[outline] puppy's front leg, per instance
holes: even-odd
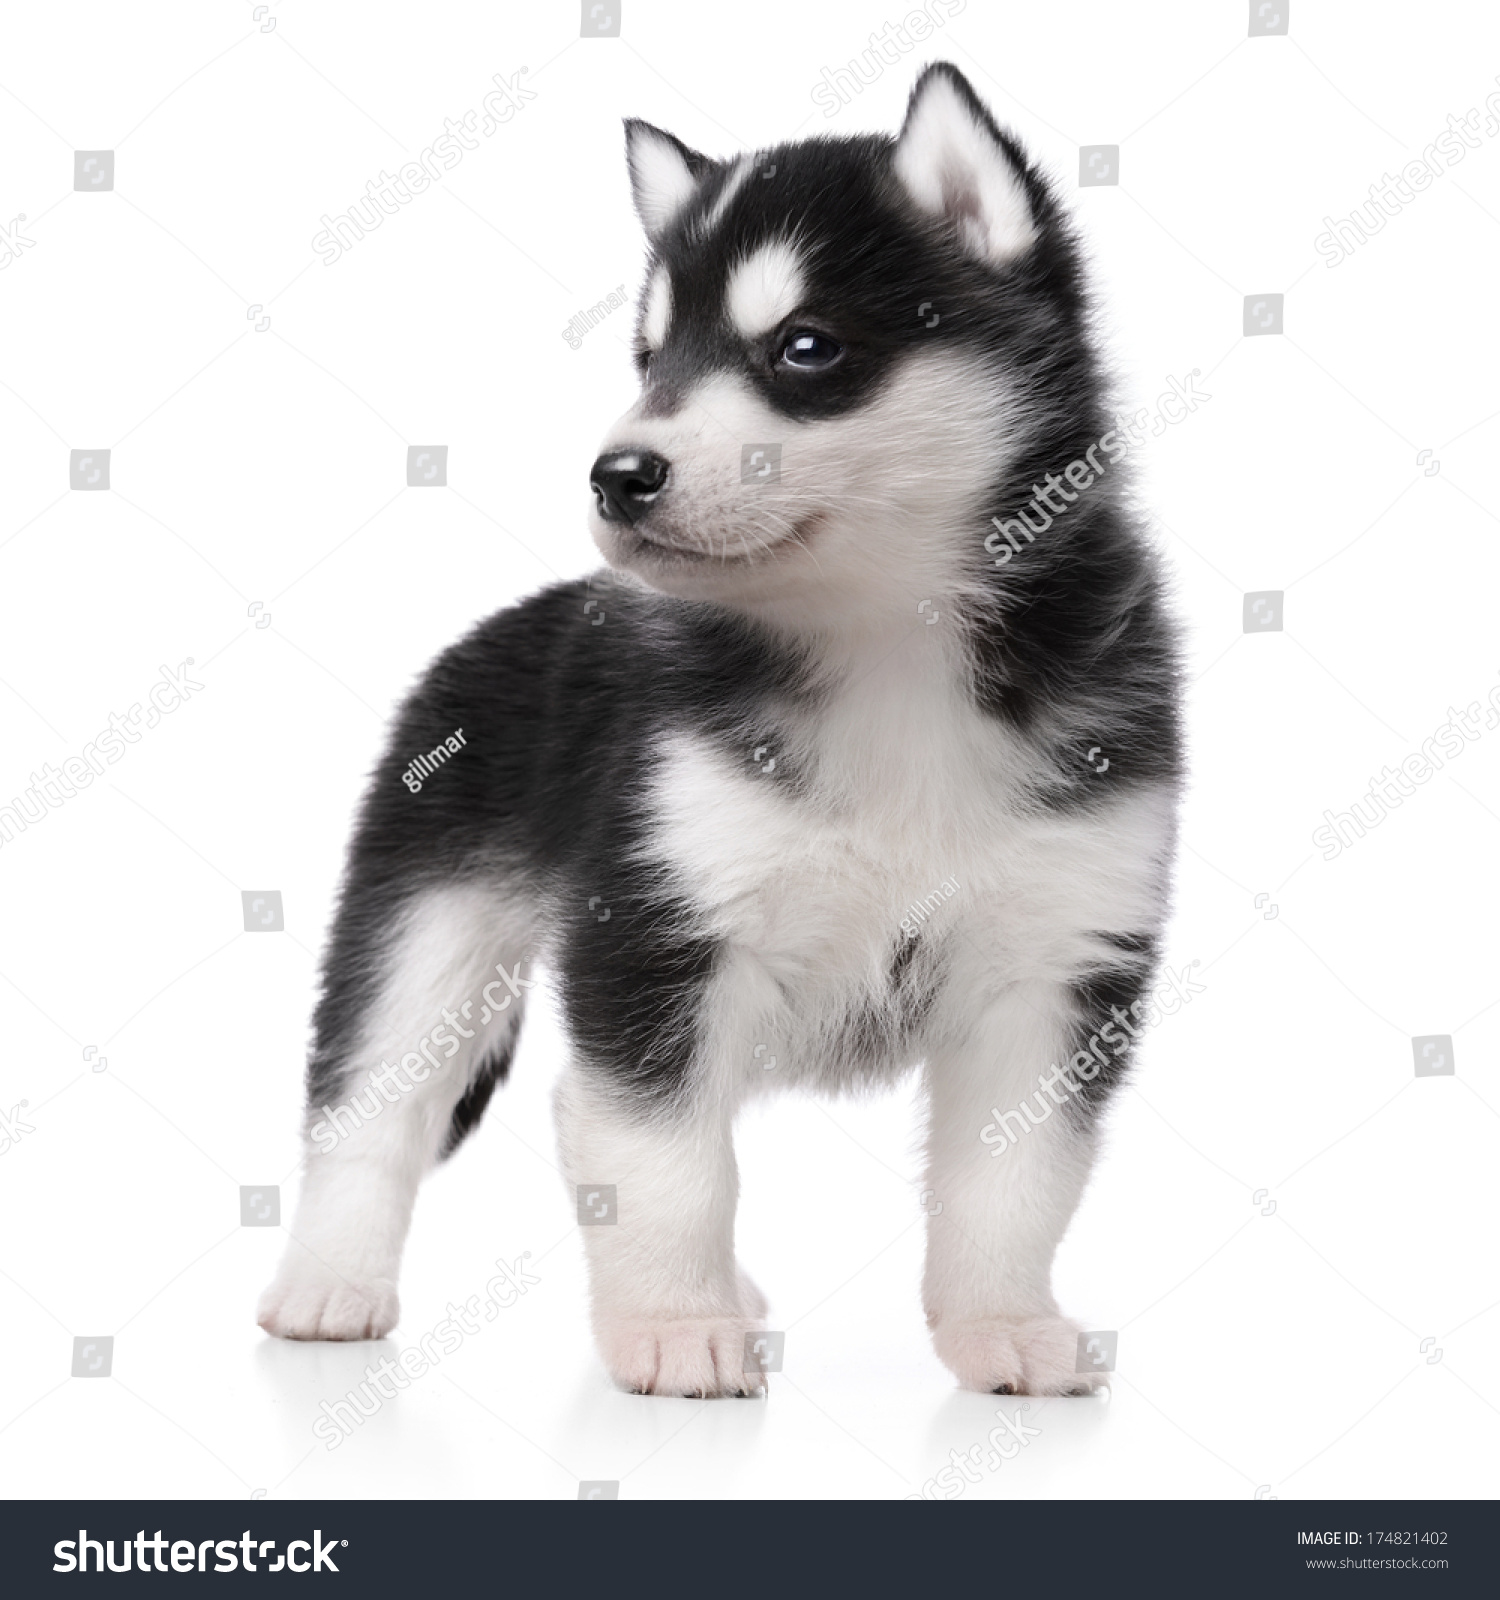
[[[931,1192],[924,1302],[937,1353],[965,1387],[985,1392],[1057,1395],[1086,1392],[1097,1380],[1075,1371],[1078,1325],[1061,1316],[1051,1290],[1052,1261],[1087,1181],[1096,1146],[1085,1109],[1050,1068],[1076,1050],[1076,1005],[1065,987],[1036,983],[1017,986],[991,1004],[965,1042],[935,1054],[928,1067],[931,1118],[926,1185]],[[1051,1077],[1052,1091],[1039,1087]]]
[[[587,1066],[577,1066],[564,1079],[558,1090],[558,1125],[568,1182],[576,1187],[591,1282],[594,1332],[601,1354],[615,1382],[635,1393],[703,1397],[753,1394],[766,1386],[762,1376],[744,1371],[745,1337],[765,1310],[759,1292],[736,1270],[733,1225],[739,1186],[728,1109],[723,1102],[696,1104],[690,1093],[674,1104],[655,1106],[609,1084]],[[612,1207],[606,1186],[614,1187],[616,1204]]]

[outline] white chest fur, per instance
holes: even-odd
[[[1153,932],[1161,923],[1162,861],[1171,833],[1170,795],[1128,791],[1087,811],[1064,814],[1042,810],[1026,798],[1035,757],[1027,745],[957,692],[933,650],[914,670],[911,653],[898,650],[821,708],[815,719],[791,724],[784,749],[758,747],[749,760],[691,733],[669,734],[655,751],[653,857],[666,864],[674,888],[695,908],[702,931],[724,942],[728,955],[719,1002],[729,1033],[813,1045],[818,1034],[824,1051],[850,1017],[890,1010],[894,970],[914,926],[927,962],[941,949],[949,973],[961,968],[964,982],[941,985],[940,1024],[1020,980],[1068,983],[1112,953],[1097,934]]]

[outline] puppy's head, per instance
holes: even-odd
[[[608,560],[668,594],[811,618],[941,586],[951,575],[958,543],[979,552],[984,495],[1027,412],[1025,375],[1014,370],[1013,335],[1035,316],[1052,205],[1041,183],[956,70],[940,64],[921,75],[898,138],[817,139],[717,163],[642,121],[627,122],[627,154],[634,199],[652,250],[635,339],[642,395],[607,435],[592,472],[594,538]]]

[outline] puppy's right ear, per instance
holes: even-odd
[[[636,209],[648,237],[655,240],[697,191],[699,185],[715,164],[711,159],[689,148],[671,134],[639,119],[625,120],[627,161]]]

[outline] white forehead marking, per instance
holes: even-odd
[[[726,299],[729,316],[742,336],[755,339],[768,332],[799,306],[805,296],[805,283],[798,252],[785,241],[765,244],[735,266],[730,275]]]
[[[699,243],[706,241],[721,222],[729,207],[753,170],[753,158],[743,154],[736,161],[727,177],[719,194],[707,212],[692,225],[692,236]]]
[[[671,317],[672,303],[670,280],[665,265],[658,265],[647,288],[645,299],[645,309],[641,327],[642,338],[647,346],[654,351],[664,344]]]

